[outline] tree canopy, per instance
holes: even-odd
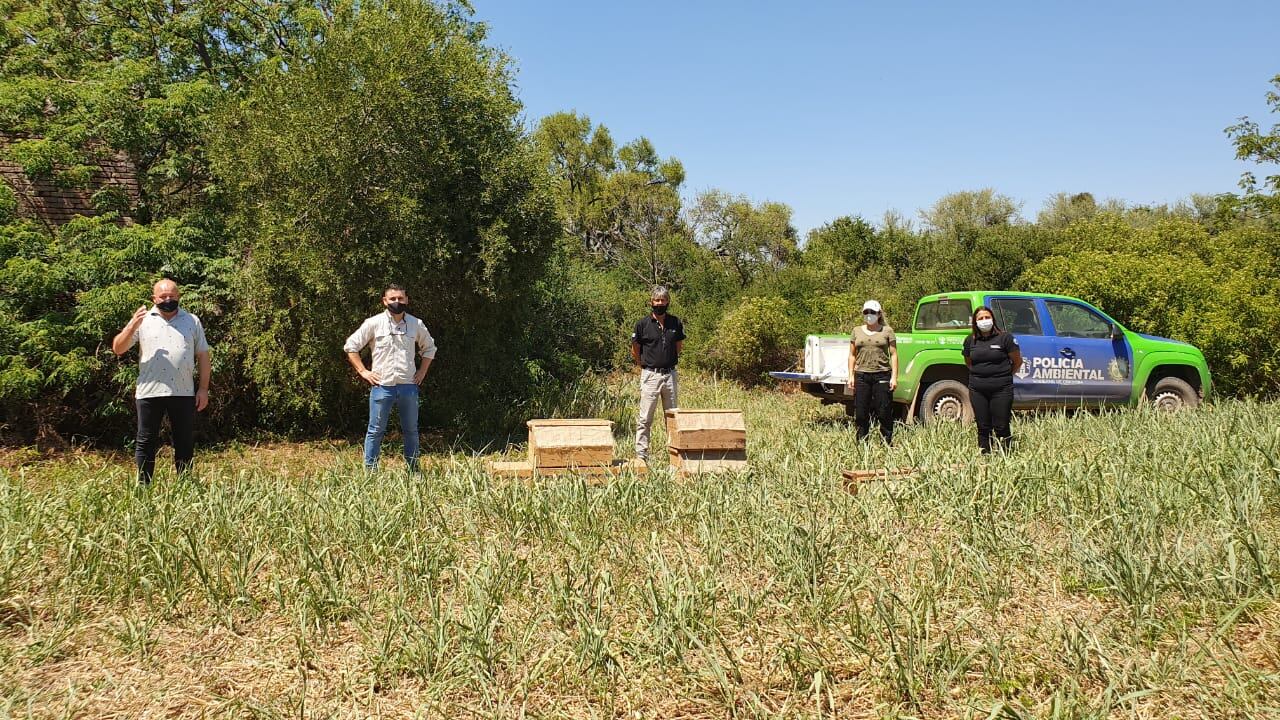
[[[309,59],[262,74],[254,89],[221,116],[212,150],[214,168],[232,201],[232,224],[242,243],[241,303],[236,313],[236,349],[261,399],[263,413],[277,423],[300,427],[324,417],[340,427],[360,402],[362,387],[348,379],[341,348],[344,337],[379,306],[377,300],[388,281],[407,287],[413,312],[427,319],[442,348],[434,410],[452,424],[466,425],[477,407],[508,408],[527,387],[523,365],[532,355],[554,352],[532,336],[533,319],[543,299],[538,289],[559,233],[552,197],[531,144],[522,134],[505,56],[483,45],[483,26],[429,4],[395,1],[384,6],[366,4],[334,24]]]

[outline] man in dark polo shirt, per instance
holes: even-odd
[[[667,313],[670,297],[667,288],[655,285],[651,293],[650,314],[636,324],[632,337],[631,355],[641,368],[640,400],[635,447],[637,457],[647,462],[651,426],[656,406],[660,397],[664,411],[677,408],[677,378],[676,367],[685,337],[681,320]]]

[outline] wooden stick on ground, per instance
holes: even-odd
[[[534,478],[574,474],[590,479],[615,477],[627,469],[635,473],[647,472],[648,467],[644,462],[637,459],[615,460],[607,465],[593,465],[566,467],[536,467],[529,461],[517,462],[489,461],[485,463],[486,472],[497,477]]]
[[[926,470],[945,469],[959,469],[961,465],[952,465],[948,466],[883,468],[866,470],[847,470],[841,472],[845,487],[851,493],[856,494],[860,485],[865,482],[880,480],[899,479],[911,476]]]

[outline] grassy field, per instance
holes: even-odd
[[[162,473],[151,491],[138,491],[124,456],[86,453],[42,459],[23,449],[0,454],[0,717],[81,718],[211,717],[850,718],[869,717],[1280,718],[1280,405],[1231,401],[1172,417],[1146,411],[1019,417],[1017,451],[981,461],[969,428],[902,428],[896,448],[856,443],[842,413],[803,396],[753,392],[686,376],[682,400],[685,407],[742,407],[747,413],[752,471],[741,476],[675,479],[664,466],[596,486],[571,477],[529,483],[487,478],[478,455],[438,450],[421,477],[406,477],[398,460],[370,479],[360,472],[358,449],[346,443],[200,449],[198,478],[181,483]],[[632,402],[630,382],[576,397],[576,411],[626,419]],[[916,477],[843,488],[840,469],[924,466]]]

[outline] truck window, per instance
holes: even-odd
[[[1090,309],[1074,303],[1050,300],[1046,302],[1050,317],[1055,327],[1057,336],[1087,338],[1109,338],[1111,334],[1111,325],[1107,320]]]
[[[970,324],[971,305],[968,299],[960,298],[956,299],[944,299],[921,304],[916,315],[915,330],[953,330],[969,328]]]
[[[1033,298],[996,298],[991,300],[991,306],[999,327],[1016,335],[1043,335],[1043,331]]]

